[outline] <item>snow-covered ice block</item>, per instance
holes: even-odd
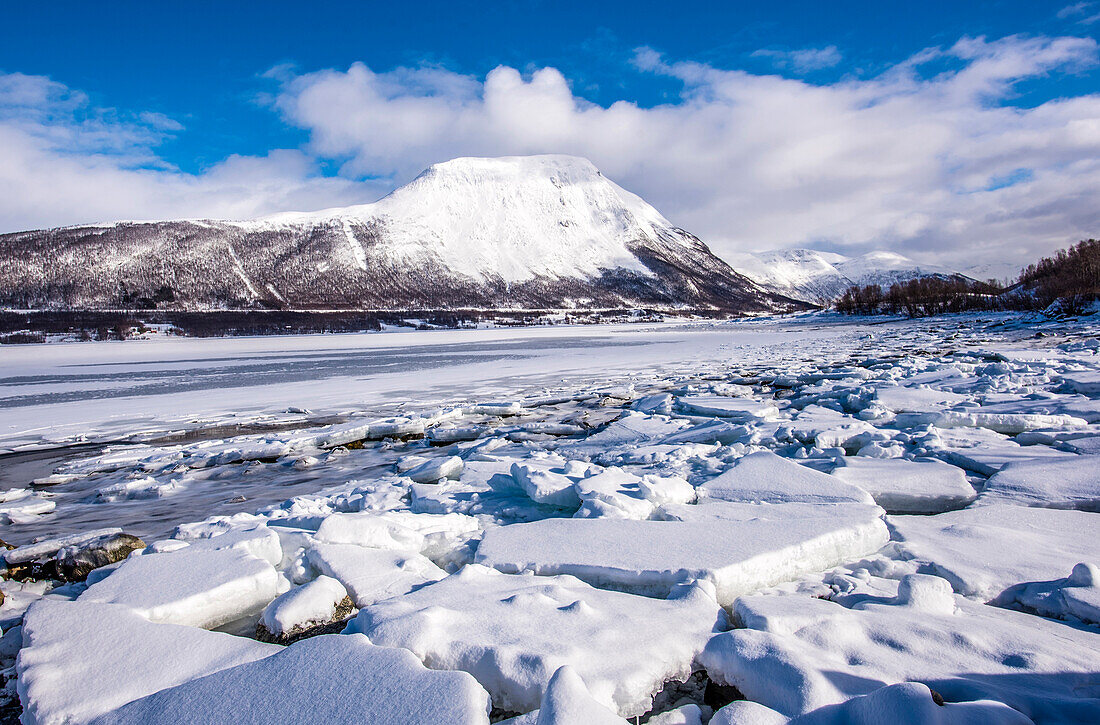
[[[50,513],[56,508],[56,502],[46,498],[40,494],[26,489],[15,489],[0,494],[0,523],[5,525],[27,523],[33,521],[39,516]]]
[[[776,417],[780,411],[772,401],[761,401],[748,398],[708,395],[696,395],[678,398],[677,403],[679,408],[686,413],[693,415],[700,415],[721,417],[741,421],[747,421],[768,419]]]
[[[335,613],[348,595],[347,590],[341,582],[329,576],[321,575],[312,581],[283,593],[270,603],[264,610],[260,618],[260,622],[268,632],[276,637],[290,636],[316,625],[333,621]]]
[[[1079,372],[1063,373],[1061,379],[1077,392],[1085,395],[1094,396],[1100,395],[1100,372],[1092,371],[1083,371]]]
[[[746,697],[789,716],[796,716],[898,683],[916,680],[937,691],[949,702],[998,699],[1037,721],[1095,721],[1100,715],[1100,699],[1095,698],[1096,634],[1030,615],[991,607],[953,596],[947,583],[927,575],[908,575],[895,598],[869,598],[848,609],[834,602],[803,596],[755,596],[738,599],[734,616],[745,627],[715,636],[699,658],[713,680],[737,687]]]
[[[640,486],[642,478],[617,467],[607,469],[592,476],[577,480],[574,485],[576,492],[582,503],[580,510],[574,515],[578,517],[615,517],[639,519],[649,518],[655,508],[655,504],[643,496]]]
[[[988,477],[993,475],[1006,464],[1019,461],[1046,460],[1067,460],[1073,458],[1076,454],[1040,445],[1022,446],[1000,434],[984,429],[949,429],[937,432],[936,440],[929,447],[932,454],[949,463]]]
[[[0,556],[8,566],[22,564],[53,556],[63,549],[80,545],[101,537],[122,533],[122,528],[104,528],[91,531],[54,538],[47,539],[1,552]]]
[[[420,725],[424,723],[445,723],[457,725],[488,725],[490,704],[486,691],[465,672],[443,672],[426,669],[408,650],[377,646],[361,635],[323,635],[295,643],[269,658],[229,668],[137,700],[95,721],[99,725],[137,725],[191,723],[198,725],[222,723],[360,723],[366,725]]]
[[[1002,503],[1055,508],[1071,508],[1100,512],[1100,461],[1090,456],[1077,456],[1063,460],[1045,461],[1024,461],[1007,464],[987,481],[976,504]]]
[[[801,716],[790,719],[778,712],[750,700],[734,701],[714,714],[709,725],[886,725],[927,725],[935,723],[957,725],[1033,725],[1033,721],[1021,713],[1002,703],[990,700],[942,704],[935,701],[932,691],[924,684],[911,682],[890,685],[840,703],[822,707]]]
[[[357,546],[408,552],[419,552],[424,544],[424,535],[389,516],[373,512],[337,513],[327,516],[319,526],[315,537],[317,541],[334,544],[352,544]]]
[[[499,416],[513,416],[518,415],[524,412],[523,405],[518,402],[488,402],[469,406],[465,409],[471,414],[476,415]]]
[[[737,596],[874,553],[889,540],[880,507],[860,504],[740,504],[717,502],[697,505],[669,506],[663,509],[666,516],[680,520],[576,519],[550,519],[489,529],[475,555],[478,562],[508,573],[527,571],[542,575],[570,574],[592,584],[662,597],[679,583],[697,579],[714,583],[719,602],[728,606]]]
[[[967,400],[967,396],[947,391],[923,387],[886,386],[877,388],[875,392],[876,399],[879,404],[888,410],[895,413],[914,412],[937,412]]]
[[[872,496],[867,491],[834,476],[816,471],[767,451],[758,451],[740,459],[733,468],[699,486],[700,497],[734,502],[757,503],[784,503],[795,502],[818,503],[874,503]]]
[[[17,659],[18,687],[26,724],[65,723],[84,723],[119,706],[158,691],[224,669],[272,655],[282,648],[224,634],[185,626],[152,623],[124,606],[44,599],[32,604],[23,622],[23,646]]]
[[[430,459],[402,474],[418,483],[432,483],[444,479],[455,479],[459,477],[463,468],[463,460],[458,456]]]
[[[539,706],[552,675],[563,665],[573,666],[597,701],[626,717],[643,714],[651,707],[653,695],[669,680],[685,680],[691,673],[693,660],[715,630],[725,624],[723,613],[711,595],[699,586],[679,588],[672,599],[653,599],[597,589],[569,576],[545,577],[505,574],[472,564],[456,574],[410,594],[365,607],[349,625],[347,632],[362,632],[377,644],[406,647],[432,668],[469,671],[490,693],[495,707],[524,713]],[[626,622],[645,626],[644,636]]]
[[[536,725],[577,725],[581,723],[588,725],[627,725],[627,721],[598,701],[590,694],[583,680],[571,666],[565,665],[558,669],[550,679],[539,710]]]
[[[866,444],[866,440],[857,444],[863,434],[878,434],[879,430],[869,423],[818,405],[808,405],[800,411],[791,425],[792,434],[803,443],[812,443],[823,449],[836,447],[848,449]]]
[[[721,420],[713,420],[689,427],[666,436],[658,441],[663,444],[673,445],[686,444],[721,444],[728,445],[736,442],[750,433],[749,428],[743,425],[737,425]]]
[[[928,425],[933,425],[940,428],[985,428],[999,433],[1013,435],[1032,430],[1081,427],[1089,424],[1084,418],[1068,415],[1048,415],[1040,414],[983,412],[977,411],[944,411],[937,413],[914,413],[900,414],[893,423],[901,428]]]
[[[160,548],[173,546],[181,540],[185,542],[190,552],[232,549],[243,551],[268,562],[274,566],[278,566],[282,560],[283,554],[278,534],[266,526],[257,526],[249,528],[238,528],[208,536],[201,536],[196,538],[174,539],[158,542],[147,548],[147,553],[154,553]]]
[[[511,474],[516,483],[534,502],[566,508],[574,508],[580,505],[580,500],[574,487],[574,479],[557,470],[518,462],[511,465]]]
[[[90,586],[79,598],[79,602],[120,604],[128,607],[150,621],[213,628],[260,611],[278,595],[279,575],[271,564],[246,552],[232,548],[208,551],[190,551],[186,548],[175,552],[130,557],[110,575]]]
[[[637,413],[629,413],[612,422],[598,432],[588,436],[578,444],[581,448],[596,445],[607,447],[660,439],[676,433],[687,425],[686,421],[670,419],[664,416],[648,415]]]
[[[357,607],[362,607],[383,599],[404,594],[418,587],[446,576],[445,572],[419,553],[370,548],[348,544],[336,544],[314,543],[307,554],[308,562],[316,570],[339,581],[347,590]]]
[[[869,492],[873,496],[876,503],[891,513],[928,514],[938,513],[963,507],[975,498],[975,491],[967,481],[962,469],[935,459],[914,461],[901,459],[877,459],[860,457],[843,459],[843,465],[832,471],[835,477]]]
[[[1008,587],[1023,582],[1052,580],[1070,570],[1076,563],[1096,559],[1096,542],[1100,540],[1100,517],[1093,513],[1006,505],[988,505],[930,516],[891,516],[889,520],[898,541],[890,545],[897,557],[912,561],[925,570],[946,578],[958,593],[988,601]]]
[[[631,409],[640,412],[650,414],[667,414],[671,412],[674,399],[672,395],[668,393],[658,393],[637,399],[630,405]]]
[[[1068,577],[1051,581],[1022,583],[1009,588],[996,597],[991,604],[1022,610],[1053,618],[1074,620],[1092,624],[1100,624],[1100,567],[1086,563],[1077,563]]]

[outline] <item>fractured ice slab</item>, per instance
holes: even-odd
[[[309,564],[316,570],[339,581],[345,587],[357,607],[362,607],[379,600],[404,594],[427,583],[443,578],[447,574],[427,558],[416,552],[371,548],[349,544],[328,544],[319,542],[313,544],[307,554]]]
[[[1100,567],[1086,563],[1077,563],[1068,577],[1042,582],[1025,582],[1009,588],[996,597],[991,603],[997,606],[1019,609],[1044,616],[1078,621],[1091,624],[1100,624]]]
[[[443,672],[426,669],[411,653],[403,649],[377,646],[361,635],[324,635],[297,642],[268,658],[228,668],[137,700],[95,721],[97,725],[204,723],[289,723],[296,722],[361,723],[365,725],[418,725],[422,723],[452,723],[456,725],[488,725],[490,707],[487,692],[465,672]]]
[[[695,395],[678,398],[677,403],[681,410],[689,414],[721,417],[739,421],[747,421],[769,419],[778,415],[779,411],[773,401],[761,401],[748,398],[708,395]]]
[[[380,602],[363,609],[344,631],[365,633],[376,644],[408,648],[432,669],[463,670],[473,675],[490,693],[495,707],[523,713],[538,708],[553,673],[564,664],[574,667],[595,699],[626,717],[643,714],[651,707],[653,695],[669,680],[685,680],[691,673],[693,660],[716,629],[725,625],[725,616],[710,593],[700,586],[679,587],[671,599],[655,599],[596,589],[570,576],[543,577],[505,574],[473,564],[454,575],[405,596]]]
[[[734,467],[699,486],[700,497],[734,502],[753,503],[875,503],[871,495],[866,490],[843,479],[811,469],[767,451],[759,451],[740,458]]]
[[[889,545],[900,558],[915,561],[922,569],[947,579],[959,594],[989,600],[1008,587],[1022,582],[1051,580],[1063,575],[1079,562],[1096,558],[1096,542],[1100,540],[1100,517],[1094,513],[994,504],[929,516],[892,516],[888,519],[898,541]]]
[[[944,408],[967,400],[967,396],[947,391],[923,387],[911,387],[890,386],[877,388],[875,394],[877,402],[885,408],[895,413],[912,412],[926,412],[939,411]]]
[[[79,598],[79,602],[122,604],[150,621],[213,628],[260,611],[278,595],[279,575],[270,563],[237,549],[190,551],[189,547],[178,551],[130,557],[105,578],[90,586]]]
[[[592,697],[580,676],[572,666],[564,665],[557,670],[551,678],[548,685],[535,721],[535,725],[577,725],[581,723],[588,725],[626,725],[626,721],[604,705]]]
[[[949,463],[986,476],[991,476],[1008,463],[1019,461],[1044,460],[1059,460],[1073,458],[1075,454],[1041,445],[1021,445],[996,432],[985,429],[938,429],[928,447],[929,453]]]
[[[900,459],[878,459],[862,457],[846,457],[833,472],[833,476],[867,491],[873,496],[876,503],[891,513],[914,514],[932,514],[960,508],[975,499],[975,491],[967,481],[962,469],[935,459],[926,459],[915,461]]]
[[[939,692],[947,702],[998,699],[1038,722],[1095,721],[1100,717],[1100,699],[1095,698],[1096,634],[1030,615],[991,607],[954,596],[945,580],[925,575],[909,575],[903,580],[895,598],[868,598],[849,609],[830,601],[803,596],[754,596],[738,599],[734,617],[745,627],[713,637],[700,659],[712,679],[738,688],[746,697],[789,716],[796,716],[901,682],[918,681]]]
[[[585,519],[552,519],[488,529],[477,553],[475,561],[505,572],[528,571],[543,575],[570,574],[594,585],[657,596],[665,595],[678,583],[697,579],[714,583],[719,602],[728,607],[737,596],[874,553],[889,540],[879,507],[860,504],[742,504],[715,502],[697,505],[666,506],[662,511],[671,520]]]
[[[30,606],[23,623],[23,647],[17,660],[18,686],[26,723],[84,723],[123,704],[201,676],[272,655],[282,648],[231,635],[184,626],[152,623],[125,606],[43,599]]]
[[[1100,512],[1100,461],[1091,456],[1076,456],[1062,460],[1044,461],[1024,461],[1007,464],[987,481],[977,504],[1000,503],[1057,508],[1077,509]]]
[[[883,687],[861,696],[854,697],[841,703],[827,705],[791,719],[776,711],[750,700],[735,701],[716,712],[709,725],[883,725],[888,722],[892,725],[927,725],[931,723],[950,723],[954,725],[1035,725],[1030,718],[1002,703],[990,700],[952,703],[936,702],[929,686],[916,682],[906,682]]]

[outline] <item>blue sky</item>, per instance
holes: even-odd
[[[244,216],[370,201],[432,162],[458,155],[555,152],[587,154],[610,175],[730,257],[740,250],[802,245],[851,253],[885,247],[931,261],[981,263],[993,248],[1015,261],[1090,233],[1099,218],[1083,200],[1100,174],[1080,163],[1096,156],[1097,33],[1100,29],[1100,3],[984,2],[866,3],[660,3],[628,2],[398,3],[9,3],[0,13],[0,161],[11,161],[0,182],[16,191],[0,202],[0,231],[126,217]],[[1027,191],[1028,209],[1010,195]]]

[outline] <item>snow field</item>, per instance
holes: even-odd
[[[542,379],[522,396],[475,385],[463,400],[434,400],[420,413],[411,405],[323,426],[208,440],[116,446],[60,463],[45,483],[3,494],[5,504],[36,497],[55,506],[9,525],[18,547],[3,554],[0,666],[13,662],[26,722],[300,721],[305,710],[326,719],[368,722],[487,722],[489,717],[519,723],[619,722],[651,713],[651,723],[857,722],[1056,722],[1100,719],[1094,677],[1099,631],[1100,514],[1088,440],[1099,436],[1087,374],[1100,369],[1100,356],[1073,338],[1015,336],[1009,327],[968,320],[875,327],[873,338],[846,328],[816,347],[729,344],[720,355],[600,383]],[[147,548],[92,572],[87,582],[15,581],[29,568],[165,513],[164,501],[181,507],[170,536],[146,536]],[[658,699],[666,711],[650,713],[657,695],[704,672],[715,685],[734,685],[747,699],[710,709],[697,694]],[[258,624],[279,635],[331,623],[346,595],[359,610],[341,635],[318,635],[280,648],[250,639]],[[292,482],[309,488],[238,508],[213,506],[241,490],[251,496]],[[162,489],[162,499],[121,495]]]

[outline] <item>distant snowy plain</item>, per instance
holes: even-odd
[[[0,666],[26,722],[412,722],[612,723],[639,716],[651,723],[1096,722],[1100,711],[1100,323],[973,315],[926,320],[856,320],[810,314],[740,321],[46,345],[0,349],[0,538],[19,546],[3,555],[9,567],[71,555],[118,530],[141,536],[148,546],[78,582],[0,580]],[[318,634],[284,647],[253,640],[259,625],[272,635]]]

